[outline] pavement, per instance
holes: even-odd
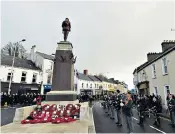
[[[6,125],[13,122],[13,119],[15,115],[16,108],[13,108],[9,107],[7,108],[1,108],[1,126]]]
[[[46,123],[32,124],[27,124],[23,125],[19,123],[13,123],[6,125],[1,128],[1,132],[4,133],[88,133],[88,127],[89,123],[86,121],[81,121],[79,120],[74,122],[68,123],[54,124],[50,123]]]
[[[122,127],[118,127],[115,123],[113,119],[112,121],[107,114],[104,111],[99,102],[96,102],[93,106],[93,111],[94,121],[95,125],[96,133],[128,133],[127,128],[125,120],[122,119],[123,125]],[[134,129],[134,133],[169,133],[175,133],[175,128],[172,128],[169,124],[171,123],[170,120],[162,118],[161,119],[161,126],[159,128],[153,125],[154,121],[154,117],[148,118],[147,117],[144,123],[143,127],[139,126],[137,123],[139,122],[139,118],[136,110],[134,108],[133,110],[133,118],[132,122]],[[123,115],[122,116],[123,118]]]

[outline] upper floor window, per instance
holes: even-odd
[[[96,89],[96,85],[95,83],[95,87]]]
[[[33,73],[35,74],[33,74],[32,83],[36,83],[37,78],[37,74]]]
[[[22,82],[26,82],[26,80],[27,72],[22,72],[21,81]]]
[[[162,60],[162,67],[163,75],[168,74],[167,61],[166,57],[165,59],[164,57]]]
[[[155,64],[152,64],[152,78],[156,78],[156,68]]]
[[[12,82],[13,78],[13,73],[11,72],[9,72],[7,76],[7,81],[10,81],[10,78]]]
[[[90,84],[90,88],[92,88],[92,84]]]
[[[47,84],[51,84],[51,76],[52,78],[51,74],[49,74],[47,80]]]
[[[88,85],[87,83],[87,87],[88,89]]]
[[[84,83],[82,83],[82,89],[84,87]]]
[[[97,83],[97,88],[99,88],[99,85]]]

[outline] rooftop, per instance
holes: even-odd
[[[52,60],[56,59],[55,58],[54,56],[43,53],[37,51],[36,53],[37,53],[45,59]]]
[[[88,75],[88,77],[94,81],[99,81],[100,83],[100,79],[99,79],[92,75]]]
[[[149,65],[158,60],[164,56],[175,50],[175,46],[172,47],[163,52],[157,57],[153,59],[150,61],[148,61],[144,63],[138,67],[134,70],[133,74],[136,72],[138,72],[142,70]]]
[[[82,73],[77,73],[78,78],[82,80],[90,81],[94,81],[86,75]]]
[[[40,68],[36,67],[34,63],[31,61],[26,59],[18,58],[16,56],[14,63],[14,67],[18,67],[23,68],[35,70],[42,70]],[[1,65],[3,65],[12,66],[13,56],[5,55],[1,54]]]

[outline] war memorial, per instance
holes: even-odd
[[[77,96],[74,90],[74,65],[76,61],[76,58],[73,53],[73,46],[71,42],[67,41],[68,35],[71,29],[71,25],[67,17],[62,24],[64,39],[64,41],[60,41],[57,45],[55,57],[53,74],[52,85],[52,89],[46,96],[46,101],[39,103],[36,105],[19,108],[16,109],[15,116],[12,123],[1,127],[1,132],[4,133],[95,133],[95,130],[93,117],[92,108],[89,107],[88,102],[81,103],[77,100]]]

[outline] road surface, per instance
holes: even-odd
[[[99,102],[96,102],[93,106],[93,111],[94,121],[95,125],[96,133],[128,133],[127,128],[125,120],[121,120],[123,121],[123,126],[121,127],[117,126],[114,121],[115,120],[111,120],[107,114],[104,111]],[[137,124],[139,122],[139,118],[135,109],[133,109],[133,119],[132,123],[134,128],[134,133],[175,133],[175,128],[173,128],[169,125],[170,123],[170,121],[165,119],[161,119],[161,126],[162,127],[158,128],[153,125],[154,121],[154,119],[153,117],[145,119],[144,126],[142,127]]]

